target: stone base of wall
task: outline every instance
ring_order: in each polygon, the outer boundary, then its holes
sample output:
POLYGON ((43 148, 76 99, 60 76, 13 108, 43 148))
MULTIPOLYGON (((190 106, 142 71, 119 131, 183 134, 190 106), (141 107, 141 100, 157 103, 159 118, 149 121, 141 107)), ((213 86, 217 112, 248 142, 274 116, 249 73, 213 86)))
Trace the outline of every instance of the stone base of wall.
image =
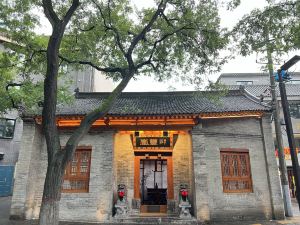
POLYGON ((226 211, 221 209, 219 210, 214 210, 211 216, 211 221, 221 222, 224 221, 240 221, 245 220, 243 221, 260 220, 269 220, 273 218, 267 218, 264 212, 260 210, 247 208, 248 209, 234 210, 226 211))

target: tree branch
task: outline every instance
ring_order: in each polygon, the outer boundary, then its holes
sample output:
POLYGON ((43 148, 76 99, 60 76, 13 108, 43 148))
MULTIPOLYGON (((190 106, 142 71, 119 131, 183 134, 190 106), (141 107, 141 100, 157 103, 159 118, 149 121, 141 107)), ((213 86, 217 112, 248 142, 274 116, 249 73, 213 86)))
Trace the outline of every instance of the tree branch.
POLYGON ((79 0, 73 0, 72 3, 71 7, 68 10, 63 19, 63 21, 66 25, 68 23, 71 18, 73 14, 80 4, 79 0))
POLYGON ((111 0, 109 0, 108 3, 108 9, 109 15, 108 13, 109 19, 109 23, 111 28, 115 34, 116 42, 118 46, 122 53, 123 53, 124 57, 126 57, 126 55, 124 47, 121 42, 121 40, 119 32, 116 27, 115 28, 112 24, 111 13, 111 8, 110 6, 111 0))
POLYGON ((136 66, 138 70, 139 69, 141 68, 145 65, 149 65, 149 64, 151 65, 152 58, 154 53, 156 49, 158 44, 162 42, 169 37, 183 30, 189 29, 193 29, 193 28, 185 26, 182 27, 177 29, 172 32, 168 33, 164 35, 159 39, 154 42, 153 47, 152 49, 149 57, 148 60, 145 61, 140 63, 136 66))
POLYGON ((94 68, 99 71, 106 72, 106 73, 110 72, 112 73, 117 72, 122 74, 124 71, 124 69, 119 67, 106 67, 104 68, 100 67, 89 61, 77 60, 71 60, 63 56, 59 55, 58 57, 62 60, 70 64, 75 64, 88 65, 94 68))
POLYGON ((99 11, 101 16, 103 20, 104 26, 107 30, 109 30, 113 31, 116 42, 120 50, 124 56, 125 58, 126 56, 126 55, 123 44, 122 44, 119 32, 118 32, 117 28, 112 25, 110 15, 110 6, 108 2, 109 15, 110 21, 110 22, 109 26, 106 20, 105 16, 102 9, 100 5, 95 2, 95 0, 92 0, 92 1, 95 5, 99 11))
POLYGON ((169 26, 174 28, 174 25, 170 22, 170 18, 169 20, 166 15, 163 13, 162 12, 162 16, 165 20, 169 26))
POLYGON ((87 32, 92 30, 96 27, 94 25, 86 29, 81 29, 83 28, 78 27, 79 30, 83 32, 87 32))
MULTIPOLYGON (((96 65, 93 62, 89 61, 77 60, 72 60, 65 57, 61 55, 58 55, 58 56, 61 60, 66 62, 70 64, 75 64, 88 65, 99 71, 106 72, 106 73, 113 72, 111 73, 117 72, 122 74, 125 70, 124 68, 118 67, 100 67, 96 65)), ((33 56, 37 53, 47 53, 47 50, 41 49, 39 50, 35 50, 31 55, 30 59, 26 60, 27 61, 32 60, 33 56)), ((11 67, 16 65, 9 65, 11 67)), ((1 66, 0 68, 2 68, 1 66)), ((5 68, 4 66, 3 68, 5 68)))
POLYGON ((139 34, 134 37, 126 54, 126 57, 130 66, 133 67, 134 67, 134 65, 132 57, 132 53, 139 41, 145 38, 145 34, 150 30, 154 23, 157 19, 164 11, 165 10, 167 1, 165 2, 162 0, 159 4, 157 9, 148 23, 142 30, 139 34))
POLYGON ((44 11, 46 16, 52 25, 52 31, 51 35, 49 39, 46 53, 47 57, 47 68, 46 75, 44 81, 44 106, 42 112, 42 116, 43 120, 42 124, 42 128, 44 132, 47 145, 48 163, 52 162, 53 158, 56 153, 60 148, 60 141, 57 129, 56 122, 56 117, 57 91, 57 80, 59 65, 59 51, 62 39, 65 32, 65 29, 72 16, 79 5, 79 0, 72 0, 72 4, 68 10, 62 21, 59 19, 53 8, 52 0, 43 0, 43 5, 44 11))
POLYGON ((18 107, 15 103, 12 97, 9 92, 9 87, 19 87, 23 85, 22 83, 10 83, 6 85, 6 92, 7 92, 12 104, 12 107, 16 109, 18 109, 18 107))
POLYGON ((42 0, 42 4, 44 9, 44 12, 50 23, 51 23, 52 27, 54 27, 54 25, 60 21, 59 18, 55 12, 53 8, 52 1, 50 0, 42 0))

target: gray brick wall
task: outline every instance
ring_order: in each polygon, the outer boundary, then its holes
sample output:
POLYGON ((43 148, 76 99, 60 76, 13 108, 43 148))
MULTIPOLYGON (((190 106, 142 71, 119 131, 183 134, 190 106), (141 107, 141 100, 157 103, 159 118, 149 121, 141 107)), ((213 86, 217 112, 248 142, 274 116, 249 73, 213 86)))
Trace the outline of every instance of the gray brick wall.
POLYGON ((209 120, 203 121, 202 126, 195 128, 193 132, 193 145, 195 182, 197 209, 197 219, 204 220, 208 217, 208 212, 211 220, 255 219, 260 218, 264 219, 283 218, 283 208, 277 169, 271 133, 270 120, 264 118, 262 122, 262 127, 259 119, 239 119, 209 120), (223 193, 220 154, 220 148, 245 148, 249 150, 253 187, 253 193, 223 193), (268 174, 270 174, 270 183, 268 180, 268 174), (207 200, 204 196, 209 196, 207 200), (273 208, 272 204, 276 204, 273 208), (261 128, 263 128, 263 134, 261 128))
MULTIPOLYGON (((89 193, 63 193, 62 195, 60 207, 60 219, 71 221, 106 221, 110 219, 112 215, 112 202, 113 192, 112 188, 113 184, 113 132, 109 131, 99 133, 91 133, 87 135, 80 141, 79 146, 92 146, 92 150, 90 174, 89 193)), ((69 135, 62 135, 62 146, 66 142, 69 135)))
MULTIPOLYGON (((128 134, 124 134, 116 133, 114 137, 114 185, 110 188, 113 188, 115 196, 114 201, 118 200, 117 199, 116 192, 118 183, 119 184, 124 184, 126 185, 127 195, 127 199, 129 203, 131 203, 133 198, 134 198, 134 152, 132 148, 132 143, 130 139, 130 135, 128 134)), ((128 204, 129 208, 130 211, 132 207, 132 204, 128 204)))
MULTIPOLYGON (((109 220, 112 214, 112 199, 113 173, 112 168, 113 132, 108 131, 101 133, 91 133, 85 136, 79 144, 79 146, 92 146, 91 164, 89 190, 89 193, 62 193, 60 208, 60 219, 71 221, 104 221, 109 220)), ((40 134, 39 128, 33 124, 25 123, 23 137, 22 141, 23 145, 20 152, 19 162, 17 166, 17 174, 12 201, 11 212, 11 216, 15 218, 38 219, 40 207, 47 164, 46 147, 44 138, 40 134)), ((61 145, 65 144, 69 135, 64 133, 61 136, 61 145)))
POLYGON ((280 184, 278 168, 274 152, 274 144, 273 139, 270 134, 272 130, 270 123, 270 116, 264 116, 261 120, 261 128, 264 145, 265 151, 264 150, 265 156, 265 163, 268 167, 267 168, 267 172, 269 185, 271 202, 272 206, 272 217, 276 219, 280 219, 284 218, 284 209, 282 196, 280 184))
POLYGON ((205 221, 209 221, 210 219, 209 197, 208 194, 208 167, 206 158, 205 137, 202 132, 202 124, 200 124, 191 131, 192 136, 193 160, 194 178, 194 184, 193 186, 195 191, 193 201, 194 215, 198 220, 205 221))
POLYGON ((35 166, 32 163, 38 150, 39 152, 41 148, 41 143, 42 139, 40 129, 36 127, 33 121, 31 122, 26 122, 23 127, 22 144, 19 155, 19 160, 16 166, 16 173, 11 208, 11 216, 19 218, 25 218, 28 211, 25 206, 31 202, 34 197, 33 186, 36 182, 36 173, 40 172, 39 168, 32 168, 35 166))
POLYGON ((188 133, 178 134, 178 138, 173 150, 173 156, 172 154, 173 164, 173 175, 174 189, 175 211, 178 212, 180 184, 187 184, 188 186, 189 199, 193 202, 193 184, 192 179, 193 175, 192 170, 192 151, 190 134, 188 133))

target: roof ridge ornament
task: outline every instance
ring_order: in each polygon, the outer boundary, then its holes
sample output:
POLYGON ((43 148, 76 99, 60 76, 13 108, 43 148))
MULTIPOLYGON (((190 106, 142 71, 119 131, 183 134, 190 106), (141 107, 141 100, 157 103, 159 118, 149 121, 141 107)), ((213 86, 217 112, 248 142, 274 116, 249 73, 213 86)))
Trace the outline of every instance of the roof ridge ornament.
POLYGON ((255 96, 253 94, 246 90, 245 86, 241 85, 240 87, 240 91, 244 94, 244 96, 253 101, 259 104, 270 108, 271 110, 271 106, 269 104, 262 102, 262 99, 255 96))

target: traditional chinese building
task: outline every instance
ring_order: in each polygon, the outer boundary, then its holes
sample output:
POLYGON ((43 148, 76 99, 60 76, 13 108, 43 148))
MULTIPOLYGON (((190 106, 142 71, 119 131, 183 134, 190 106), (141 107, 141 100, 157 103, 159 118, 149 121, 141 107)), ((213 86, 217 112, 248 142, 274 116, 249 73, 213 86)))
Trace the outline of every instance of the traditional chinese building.
MULTIPOLYGON (((60 214, 60 220, 94 222, 117 221, 127 221, 131 218, 160 217, 177 218, 204 221, 260 219, 280 219, 284 217, 284 212, 271 128, 270 108, 244 90, 235 90, 215 98, 218 93, 190 92, 140 93, 123 93, 107 116, 96 121, 88 134, 81 140, 74 157, 66 170, 62 191, 60 214), (116 216, 121 216, 122 220, 117 220, 116 216)), ((38 219, 47 164, 47 157, 45 140, 41 132, 41 116, 37 114, 28 114, 23 116, 24 128, 21 149, 17 166, 15 183, 10 216, 28 219, 38 219)), ((77 127, 85 114, 99 105, 107 97, 108 93, 79 93, 74 103, 69 106, 59 106, 57 112, 57 125, 60 131, 62 147, 65 144, 73 129, 77 127)))

